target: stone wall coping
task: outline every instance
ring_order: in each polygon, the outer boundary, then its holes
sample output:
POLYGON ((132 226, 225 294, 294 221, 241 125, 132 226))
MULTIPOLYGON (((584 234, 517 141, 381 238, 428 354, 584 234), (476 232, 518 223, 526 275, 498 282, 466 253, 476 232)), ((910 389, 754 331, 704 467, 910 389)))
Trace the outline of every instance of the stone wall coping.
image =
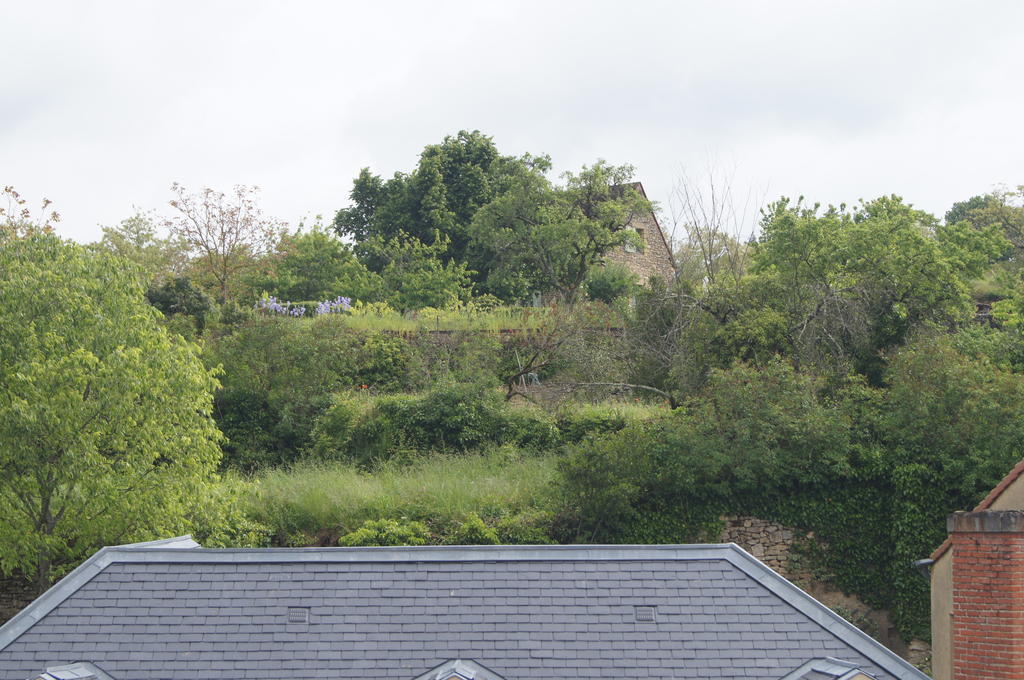
POLYGON ((969 512, 955 512, 947 518, 947 529, 949 533, 1024 533, 1024 511, 1016 510, 984 510, 969 512))

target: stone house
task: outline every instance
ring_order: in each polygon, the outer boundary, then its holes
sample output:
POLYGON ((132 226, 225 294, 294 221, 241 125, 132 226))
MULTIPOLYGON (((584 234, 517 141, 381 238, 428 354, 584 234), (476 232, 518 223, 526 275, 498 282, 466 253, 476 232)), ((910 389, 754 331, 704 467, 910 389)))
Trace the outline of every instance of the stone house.
MULTIPOLYGON (((646 284, 652 275, 669 282, 675 279, 675 268, 674 257, 667 237, 653 210, 633 217, 627 228, 637 233, 642 243, 641 248, 631 244, 618 247, 605 255, 605 263, 622 265, 637 276, 638 283, 646 284)), ((640 181, 628 185, 647 199, 646 193, 640 181)))
POLYGON ((375 548, 203 549, 187 536, 153 543, 103 548, 0 629, 0 680, 161 680, 330 679, 489 680, 644 678, 815 680, 927 680, 926 676, 734 544, 629 546, 436 546, 375 548))

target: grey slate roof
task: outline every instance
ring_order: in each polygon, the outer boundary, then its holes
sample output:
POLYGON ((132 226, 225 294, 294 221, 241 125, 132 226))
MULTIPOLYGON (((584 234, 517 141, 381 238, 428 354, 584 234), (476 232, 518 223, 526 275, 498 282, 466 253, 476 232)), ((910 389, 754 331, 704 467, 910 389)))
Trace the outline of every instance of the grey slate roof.
POLYGON ((91 662, 117 680, 198 679, 267 679, 418 678, 452 660, 479 666, 505 680, 624 677, 667 678, 782 678, 814 659, 834 657, 881 680, 927 680, 925 676, 734 545, 656 546, 506 546, 233 550, 190 549, 187 540, 172 543, 104 548, 0 630, 0 680, 26 680, 49 667, 80 661, 91 662), (656 607, 655 621, 637 622, 637 607, 656 607))

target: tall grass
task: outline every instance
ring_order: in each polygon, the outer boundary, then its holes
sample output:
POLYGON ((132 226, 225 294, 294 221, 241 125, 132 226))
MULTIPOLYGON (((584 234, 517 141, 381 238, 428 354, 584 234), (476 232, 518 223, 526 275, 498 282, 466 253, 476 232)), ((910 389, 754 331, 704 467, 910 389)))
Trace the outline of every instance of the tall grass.
POLYGON ((385 466, 371 474, 341 463, 308 464, 265 472, 248 512, 252 518, 272 527, 279 542, 303 543, 324 536, 334 537, 355 530, 367 519, 400 518, 422 521, 435 530, 442 530, 474 513, 483 517, 501 517, 524 511, 555 508, 553 486, 555 463, 553 458, 521 457, 503 447, 483 455, 467 456, 433 456, 407 466, 385 466))

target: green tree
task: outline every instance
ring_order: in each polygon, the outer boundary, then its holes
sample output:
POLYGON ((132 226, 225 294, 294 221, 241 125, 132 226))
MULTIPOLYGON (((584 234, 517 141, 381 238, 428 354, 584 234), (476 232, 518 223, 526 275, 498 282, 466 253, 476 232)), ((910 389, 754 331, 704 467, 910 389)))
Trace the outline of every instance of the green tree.
POLYGON ((599 301, 610 304, 619 298, 626 296, 637 288, 637 276, 625 267, 620 265, 610 264, 609 265, 592 269, 588 275, 586 283, 586 290, 587 296, 590 300, 599 301))
POLYGON ((214 470, 220 458, 220 434, 210 417, 215 377, 203 367, 196 347, 162 329, 158 312, 146 303, 137 271, 126 262, 50 236, 34 236, 0 245, 0 493, 0 569, 33 573, 40 590, 48 586, 52 577, 101 546, 166 534, 185 525, 189 494, 214 470))
POLYGON ((852 360, 860 370, 878 379, 881 362, 878 351, 902 344, 910 331, 930 322, 948 326, 970 318, 966 283, 978 270, 981 262, 993 259, 994 251, 970 252, 973 247, 987 248, 994 243, 966 238, 962 230, 942 230, 935 218, 904 203, 899 197, 890 196, 863 203, 853 210, 831 207, 824 211, 782 199, 765 210, 761 238, 754 251, 752 268, 756 289, 776 291, 771 307, 784 318, 783 330, 790 355, 803 362, 822 363, 852 360))
POLYGON ((254 282, 282 300, 307 301, 318 301, 343 296, 362 301, 378 301, 381 297, 382 282, 379 275, 369 271, 356 257, 351 246, 317 225, 309 231, 284 235, 277 248, 278 256, 273 271, 273 276, 264 282, 254 282))
POLYGON ((650 204, 629 184, 633 173, 632 166, 614 166, 601 161, 577 173, 566 173, 564 186, 555 186, 540 174, 534 173, 521 176, 509 190, 478 211, 471 227, 471 236, 476 247, 487 254, 493 265, 488 277, 497 280, 524 277, 532 290, 555 295, 566 303, 575 301, 593 266, 603 262, 603 256, 613 248, 627 242, 635 232, 625 228, 633 216, 651 210, 650 204))
POLYGON ((281 222, 265 217, 257 202, 258 188, 237 185, 230 196, 207 187, 197 194, 190 194, 184 186, 174 183, 171 188, 176 197, 169 204, 178 212, 164 223, 174 237, 183 241, 193 258, 193 266, 199 276, 205 278, 221 303, 238 296, 238 280, 257 270, 263 257, 273 252, 284 226, 281 222))
POLYGON ((395 238, 386 241, 375 239, 365 244, 367 251, 372 253, 374 258, 384 263, 380 276, 383 282, 384 297, 391 306, 402 311, 421 309, 426 307, 449 308, 468 300, 472 293, 471 273, 463 262, 444 258, 449 245, 447 237, 437 232, 429 244, 400 231, 395 238))
POLYGON ((96 247, 135 264, 142 270, 146 285, 162 285, 166 280, 182 273, 186 267, 188 259, 185 244, 179 239, 161 237, 151 216, 143 212, 138 212, 114 227, 102 227, 103 236, 96 247))
MULTIPOLYGON (((421 154, 416 168, 410 173, 398 173, 386 180, 364 168, 354 182, 349 197, 352 205, 337 211, 333 224, 339 235, 351 237, 356 242, 356 251, 373 271, 381 272, 387 263, 377 251, 364 249, 363 244, 375 240, 387 242, 400 237, 400 233, 429 245, 435 243, 435 233, 447 239, 439 258, 465 263, 474 273, 474 281, 479 284, 488 280, 489 261, 472 249, 469 227, 477 211, 510 188, 515 179, 527 174, 542 173, 551 168, 548 157, 527 155, 517 157, 501 155, 490 137, 479 132, 460 131, 457 135, 446 137, 442 143, 427 146, 421 154)), ((507 298, 501 290, 484 290, 507 298)))
POLYGON ((1014 258, 1019 260, 1024 249, 1024 184, 1013 189, 1002 187, 988 194, 975 196, 965 201, 955 203, 945 215, 945 222, 950 225, 965 221, 979 231, 995 225, 1013 245, 1014 258))
POLYGON ((146 290, 146 297, 150 304, 162 312, 168 318, 178 315, 191 318, 195 331, 201 332, 205 329, 208 318, 215 309, 212 300, 188 279, 184 277, 175 277, 159 285, 152 286, 146 290))

